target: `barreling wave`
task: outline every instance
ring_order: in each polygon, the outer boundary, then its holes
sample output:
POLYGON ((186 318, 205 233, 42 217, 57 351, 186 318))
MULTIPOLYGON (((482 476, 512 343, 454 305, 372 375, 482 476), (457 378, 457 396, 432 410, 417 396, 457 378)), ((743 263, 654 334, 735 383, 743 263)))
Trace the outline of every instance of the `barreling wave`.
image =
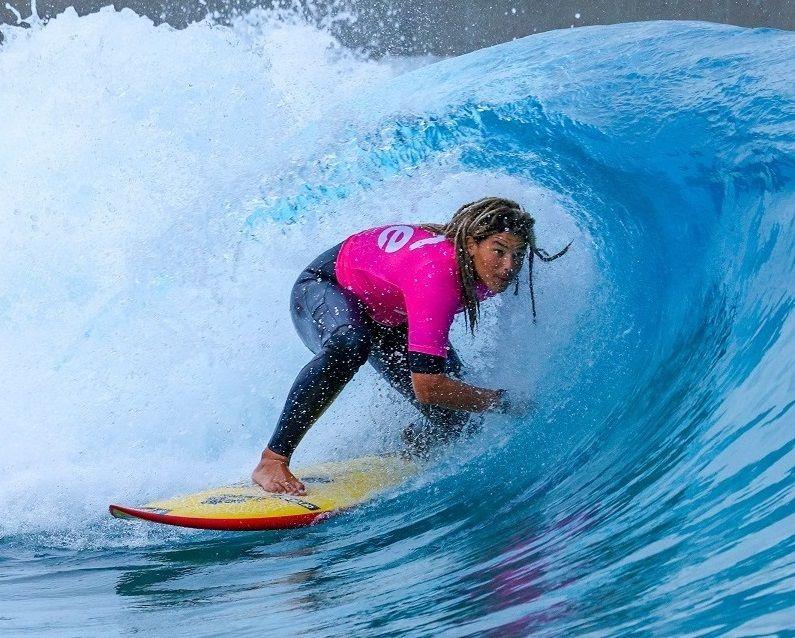
MULTIPOLYGON (((354 56, 341 63, 362 78, 323 109, 304 99, 298 116, 257 132, 273 156, 242 139, 258 160, 198 180, 209 202, 191 199, 192 216, 178 211, 186 196, 162 180, 173 201, 157 210, 152 233, 123 218, 124 234, 142 241, 116 273, 121 284, 104 286, 76 268, 70 294, 92 309, 66 318, 67 347, 51 347, 43 370, 69 421, 60 467, 73 472, 75 453, 108 454, 115 464, 129 448, 177 468, 142 479, 132 466, 100 489, 109 464, 88 465, 95 503, 122 489, 153 496, 243 473, 272 423, 292 374, 307 354, 290 334, 285 300, 292 278, 314 253, 361 227, 384 222, 441 220, 461 203, 485 195, 510 196, 536 212, 540 242, 553 247, 574 240, 570 254, 538 271, 539 325, 531 326, 526 295, 504 299, 488 312, 475 342, 459 328, 455 334, 474 380, 534 389, 539 411, 524 422, 487 421, 484 434, 453 449, 416 481, 370 505, 315 529, 244 539, 165 531, 131 532, 89 510, 77 526, 60 510, 56 525, 20 511, 14 484, 4 490, 5 547, 50 547, 56 537, 83 538, 113 564, 133 536, 144 551, 176 561, 151 581, 144 566, 123 569, 115 594, 141 597, 168 615, 184 596, 165 597, 155 584, 176 582, 212 602, 190 617, 208 621, 226 609, 225 631, 267 628, 326 635, 754 635, 786 630, 793 614, 793 357, 795 154, 794 36, 790 33, 691 23, 646 23, 546 33, 440 62, 403 75, 354 56), (138 356, 136 365, 101 367, 109 378, 93 395, 97 361, 111 350, 138 356), (200 580, 221 568, 232 594, 200 580), (118 405, 110 427, 101 426, 107 392, 118 405), (126 378, 147 397, 145 406, 120 390, 126 378), (244 594, 253 579, 269 584, 255 601, 244 594), (157 387, 165 376, 165 407, 150 407, 157 387), (178 397, 183 379, 204 412, 178 397), (240 173, 258 176, 240 193, 240 173), (200 476, 182 477, 186 465, 200 466, 200 476), (77 406, 66 400, 76 386, 82 390, 77 406), (154 312, 168 327, 149 322, 154 312), (132 436, 138 416, 146 425, 132 436)), ((367 372, 349 388, 305 443, 305 459, 392 447, 407 411, 367 372), (374 393, 392 409, 370 411, 374 393)), ((22 284, 0 307, 7 317, 23 317, 22 292, 35 308, 60 294, 44 275, 37 286, 22 284)), ((30 452, 17 419, 23 399, 7 410, 15 451, 30 452)), ((25 486, 46 502, 45 485, 32 478, 25 486)), ((287 108, 263 101, 274 120, 287 108)), ((58 494, 74 506, 74 485, 58 494)))

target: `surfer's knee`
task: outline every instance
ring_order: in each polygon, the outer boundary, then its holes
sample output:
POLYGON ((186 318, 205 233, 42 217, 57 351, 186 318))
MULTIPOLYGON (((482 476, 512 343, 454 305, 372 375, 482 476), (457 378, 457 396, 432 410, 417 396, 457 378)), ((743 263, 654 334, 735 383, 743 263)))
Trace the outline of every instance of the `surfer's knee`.
POLYGON ((368 331, 364 327, 347 325, 336 330, 326 343, 324 347, 337 361, 351 367, 355 370, 362 366, 369 356, 371 349, 371 339, 368 331))

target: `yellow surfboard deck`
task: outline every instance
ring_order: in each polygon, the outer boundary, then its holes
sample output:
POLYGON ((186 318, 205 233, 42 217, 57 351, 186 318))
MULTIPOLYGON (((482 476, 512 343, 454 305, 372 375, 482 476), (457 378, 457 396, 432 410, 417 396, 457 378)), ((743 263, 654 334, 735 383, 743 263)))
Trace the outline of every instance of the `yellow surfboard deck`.
POLYGON ((303 496, 270 493, 249 482, 226 486, 164 500, 155 501, 139 507, 109 505, 109 511, 114 517, 146 520, 164 524, 204 529, 223 530, 256 530, 281 529, 305 526, 318 522, 341 510, 347 509, 370 499, 378 492, 401 483, 418 471, 417 465, 397 456, 369 456, 338 462, 329 462, 295 470, 295 474, 306 486, 307 494, 303 496))

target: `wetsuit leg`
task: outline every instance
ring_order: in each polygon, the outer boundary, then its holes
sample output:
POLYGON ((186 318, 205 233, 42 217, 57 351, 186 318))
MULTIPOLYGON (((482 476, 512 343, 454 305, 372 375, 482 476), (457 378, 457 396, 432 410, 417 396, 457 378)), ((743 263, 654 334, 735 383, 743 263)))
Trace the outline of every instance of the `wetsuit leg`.
POLYGON ((290 391, 275 431, 268 445, 272 451, 290 457, 307 431, 328 407, 369 356, 371 348, 371 339, 364 310, 359 300, 338 284, 334 276, 334 262, 339 249, 339 245, 317 258, 300 276, 293 288, 291 312, 294 325, 302 341, 316 355, 299 373, 290 391))
MULTIPOLYGON (((416 400, 411 381, 411 374, 408 364, 407 339, 406 325, 390 328, 377 325, 372 330, 372 346, 369 362, 384 378, 419 410, 423 418, 420 423, 408 425, 403 432, 403 440, 415 454, 425 455, 431 447, 452 441, 464 434, 471 434, 477 427, 479 420, 470 418, 470 413, 432 405, 423 405, 416 400)), ((451 349, 445 363, 445 373, 459 379, 462 372, 462 364, 457 354, 451 349)))

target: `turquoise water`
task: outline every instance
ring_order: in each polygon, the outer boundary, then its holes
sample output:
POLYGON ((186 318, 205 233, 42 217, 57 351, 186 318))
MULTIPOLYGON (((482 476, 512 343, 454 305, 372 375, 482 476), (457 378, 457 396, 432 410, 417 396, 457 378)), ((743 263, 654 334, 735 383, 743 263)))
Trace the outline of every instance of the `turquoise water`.
MULTIPOLYGON (((795 155, 795 35, 696 23, 645 23, 549 32, 449 60, 369 60, 338 45, 328 33, 281 14, 255 13, 228 28, 202 23, 179 33, 124 12, 64 17, 29 29, 3 27, 6 42, 0 50, 0 117, 17 124, 0 132, 3 184, 0 307, 3 446, 0 453, 0 630, 8 635, 181 635, 444 636, 786 636, 795 628, 793 355, 795 155), (290 329, 286 295, 297 272, 317 253, 357 229, 386 221, 442 220, 461 203, 489 193, 520 199, 538 218, 539 242, 551 251, 574 239, 570 254, 536 272, 539 319, 530 324, 528 289, 490 305, 474 341, 457 325, 453 337, 475 382, 534 391, 540 410, 524 423, 491 418, 478 438, 453 448, 406 485, 317 527, 283 532, 233 534, 173 529, 109 519, 107 502, 138 502, 247 476, 307 353, 290 329)), ((392 449, 412 412, 365 370, 309 434, 295 464, 392 449)))

